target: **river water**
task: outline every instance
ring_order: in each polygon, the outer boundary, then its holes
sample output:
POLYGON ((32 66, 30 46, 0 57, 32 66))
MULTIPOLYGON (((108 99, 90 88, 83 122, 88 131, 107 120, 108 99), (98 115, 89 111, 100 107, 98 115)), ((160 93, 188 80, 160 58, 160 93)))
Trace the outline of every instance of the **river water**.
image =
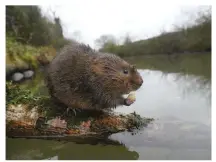
POLYGON ((61 160, 84 159, 102 159, 100 160, 113 159, 117 160, 123 159, 128 160, 132 159, 137 160, 191 160, 206 160, 211 159, 211 85, 210 78, 201 76, 184 73, 185 74, 175 73, 166 73, 159 70, 141 69, 140 67, 140 72, 144 80, 144 83, 140 89, 136 92, 136 102, 129 107, 120 107, 115 110, 118 112, 130 113, 135 111, 142 116, 151 117, 155 118, 155 120, 145 128, 133 134, 127 132, 115 134, 110 136, 110 139, 119 141, 122 145, 86 144, 78 144, 71 142, 53 141, 49 140, 11 139, 6 139, 6 159, 57 159, 61 160))

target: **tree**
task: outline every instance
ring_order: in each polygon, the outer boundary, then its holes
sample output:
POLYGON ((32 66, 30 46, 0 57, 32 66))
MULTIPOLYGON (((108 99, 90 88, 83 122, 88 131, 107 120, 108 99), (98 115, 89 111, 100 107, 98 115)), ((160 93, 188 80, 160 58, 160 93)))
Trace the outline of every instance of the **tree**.
POLYGON ((128 34, 126 34, 126 36, 124 38, 123 44, 126 45, 130 44, 131 42, 132 44, 131 36, 128 34))
POLYGON ((102 49, 109 45, 109 46, 112 45, 116 45, 117 43, 117 42, 116 38, 112 35, 101 35, 103 36, 99 36, 101 37, 95 40, 95 45, 101 49, 102 49))

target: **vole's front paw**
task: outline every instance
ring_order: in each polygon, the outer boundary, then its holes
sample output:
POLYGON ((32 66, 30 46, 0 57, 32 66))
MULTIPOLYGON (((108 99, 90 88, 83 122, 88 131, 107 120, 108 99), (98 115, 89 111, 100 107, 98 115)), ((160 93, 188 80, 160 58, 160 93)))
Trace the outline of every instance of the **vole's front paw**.
POLYGON ((134 93, 130 93, 132 94, 129 94, 127 98, 124 100, 126 101, 124 101, 126 106, 130 106, 132 104, 136 101, 136 98, 134 93))

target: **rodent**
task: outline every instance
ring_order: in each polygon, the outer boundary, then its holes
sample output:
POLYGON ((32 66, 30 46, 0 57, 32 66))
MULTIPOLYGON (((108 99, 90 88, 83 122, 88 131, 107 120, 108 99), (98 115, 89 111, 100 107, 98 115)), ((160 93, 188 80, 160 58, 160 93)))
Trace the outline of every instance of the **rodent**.
POLYGON ((61 50, 50 63, 46 66, 46 84, 49 90, 50 95, 56 100, 61 103, 71 108, 80 109, 110 109, 115 108, 122 105, 130 106, 132 103, 127 102, 127 101, 122 95, 130 93, 131 91, 135 91, 139 89, 143 83, 143 79, 135 67, 116 55, 111 53, 105 53, 93 50, 91 47, 81 43, 72 43, 74 44, 65 45, 61 50))

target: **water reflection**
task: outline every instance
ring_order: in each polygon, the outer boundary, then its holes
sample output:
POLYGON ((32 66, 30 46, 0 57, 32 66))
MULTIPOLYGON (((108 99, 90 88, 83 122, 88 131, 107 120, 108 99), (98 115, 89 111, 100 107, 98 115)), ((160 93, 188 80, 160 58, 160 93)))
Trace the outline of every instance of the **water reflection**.
POLYGON ((181 120, 188 121, 200 122, 204 124, 210 124, 211 106, 210 102, 211 96, 210 98, 211 91, 210 84, 202 84, 197 78, 190 76, 191 77, 183 76, 181 79, 179 74, 164 74, 163 72, 157 71, 141 70, 140 72, 144 80, 143 86, 137 91, 136 95, 137 99, 136 103, 130 106, 129 108, 125 107, 121 107, 116 110, 117 111, 129 113, 135 111, 142 115, 159 118, 158 117, 162 118, 167 116, 171 116, 177 118, 181 120), (176 76, 178 76, 179 78, 177 80, 176 76))
POLYGON ((128 113, 134 111, 144 116, 149 116, 159 119, 138 134, 134 136, 128 133, 112 135, 113 139, 123 142, 127 146, 138 152, 140 156, 140 159, 161 159, 159 160, 168 159, 176 160, 191 159, 211 159, 211 91, 211 87, 210 82, 204 80, 200 77, 189 75, 174 74, 170 73, 168 74, 158 71, 141 70, 140 72, 144 79, 144 83, 141 89, 137 93, 137 102, 129 108, 123 107, 115 111, 123 111, 128 113))
POLYGON ((183 159, 189 160, 202 159, 204 160, 211 159, 211 131, 210 127, 201 124, 193 123, 189 123, 169 118, 171 119, 166 119, 160 120, 160 119, 151 125, 150 125, 145 129, 141 132, 133 136, 129 133, 116 134, 111 136, 112 139, 119 140, 131 149, 139 153, 139 159, 152 160, 166 160, 170 159, 175 160, 185 160, 183 159))
POLYGON ((28 160, 33 159, 40 160, 44 159, 44 160, 56 158, 59 160, 96 160, 100 159, 109 160, 115 159, 113 160, 135 160, 139 158, 139 154, 137 152, 128 150, 128 148, 122 145, 117 146, 111 145, 106 145, 106 146, 98 144, 99 145, 93 145, 83 144, 81 145, 70 142, 47 141, 45 140, 38 140, 30 139, 32 140, 20 139, 7 139, 7 146, 8 146, 6 150, 7 153, 6 158, 8 160, 12 159, 14 160, 23 159, 28 160), (14 147, 9 147, 12 146, 14 147))

